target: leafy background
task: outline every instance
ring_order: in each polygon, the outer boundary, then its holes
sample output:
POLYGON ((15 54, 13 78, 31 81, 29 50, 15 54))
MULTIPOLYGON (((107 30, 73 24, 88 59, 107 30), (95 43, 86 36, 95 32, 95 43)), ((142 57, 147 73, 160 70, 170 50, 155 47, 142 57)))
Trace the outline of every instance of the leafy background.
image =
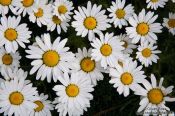
MULTIPOLYGON (((110 78, 107 74, 104 74, 104 80, 99 82, 97 86, 95 87, 95 91, 93 92, 94 98, 91 102, 91 107, 87 109, 89 110, 83 114, 85 115, 92 116, 114 116, 118 115, 125 116, 125 115, 129 116, 136 115, 136 112, 139 106, 140 98, 132 93, 126 98, 122 95, 119 95, 109 82, 110 78)), ((166 87, 171 85, 175 85, 175 38, 169 33, 167 29, 163 28, 163 32, 160 34, 158 34, 158 47, 163 53, 159 55, 160 59, 157 64, 153 64, 150 68, 144 68, 145 73, 148 77, 152 72, 156 75, 158 81, 162 77, 164 77, 164 86, 166 87)), ((44 33, 50 33, 53 41, 58 35, 64 38, 68 38, 67 46, 69 46, 71 51, 75 53, 78 47, 79 48, 85 47, 89 48, 91 47, 89 42, 87 38, 82 38, 76 35, 75 29, 69 26, 67 34, 63 32, 59 35, 57 34, 56 30, 53 32, 47 32, 47 28, 45 27, 40 28, 36 25, 29 22, 27 17, 22 19, 22 21, 28 24, 31 31, 33 31, 31 41, 32 41, 29 45, 35 41, 35 37, 40 35, 44 33)), ((54 85, 59 84, 59 82, 55 83, 48 83, 45 81, 36 81, 35 77, 35 73, 34 75, 30 75, 28 79, 30 79, 34 85, 38 88, 39 93, 44 93, 49 95, 49 99, 53 101, 56 96, 54 91, 52 89, 54 85)), ((169 0, 164 8, 158 8, 158 10, 152 11, 159 15, 157 22, 162 23, 164 17, 168 17, 169 12, 175 12, 175 5, 169 0)), ((145 0, 126 0, 127 5, 131 3, 134 7, 135 11, 138 14, 144 7, 147 11, 152 9, 146 9, 146 4, 145 0)), ((30 62, 32 61, 25 58, 25 50, 20 48, 19 51, 22 57, 20 64, 22 69, 26 71, 30 71, 31 67, 30 62)), ((111 4, 111 0, 89 0, 93 3, 103 6, 103 9, 107 9, 111 4)), ((121 33, 125 34, 125 26, 121 29, 112 27, 107 30, 107 32, 112 32, 116 35, 121 33)), ((79 6, 86 6, 88 0, 71 0, 74 4, 75 10, 79 6)), ((167 106, 173 111, 175 111, 175 103, 168 103, 167 106)), ((55 109, 54 111, 52 111, 53 116, 59 116, 55 109)), ((175 96, 175 91, 169 96, 175 96)), ((132 57, 135 57, 134 53, 132 57)), ((106 14, 108 15, 108 11, 106 14)))

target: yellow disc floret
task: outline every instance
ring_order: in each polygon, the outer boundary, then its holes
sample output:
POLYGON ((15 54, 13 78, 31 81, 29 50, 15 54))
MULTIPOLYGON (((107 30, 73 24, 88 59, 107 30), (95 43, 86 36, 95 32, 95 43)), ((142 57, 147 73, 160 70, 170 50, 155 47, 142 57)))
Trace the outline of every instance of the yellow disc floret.
POLYGON ((55 24, 60 25, 61 24, 61 20, 56 16, 54 16, 53 15, 52 20, 55 24))
POLYGON ((68 11, 66 6, 62 5, 61 4, 58 8, 58 12, 61 14, 64 14, 68 11))
POLYGON ((55 51, 51 50, 48 51, 43 54, 43 62, 46 66, 50 67, 54 67, 55 66, 59 63, 60 59, 60 58, 59 54, 55 51))
POLYGON ((0 4, 3 6, 9 6, 11 4, 12 0, 0 0, 0 4))
POLYGON ((121 77, 121 81, 124 85, 128 85, 132 84, 133 80, 133 75, 132 77, 131 73, 126 72, 122 74, 121 77))
POLYGON ((116 12, 116 17, 119 19, 123 19, 125 16, 126 15, 125 10, 121 9, 118 9, 116 12))
POLYGON ((84 72, 90 72, 94 70, 95 66, 95 61, 94 60, 90 60, 92 59, 88 57, 83 59, 82 59, 80 64, 81 68, 84 72))
POLYGON ((17 91, 16 92, 12 92, 9 96, 9 100, 12 105, 21 105, 23 103, 24 99, 24 97, 22 93, 17 91))
POLYGON ((160 0, 151 0, 151 2, 155 3, 159 1, 160 0))
POLYGON ((169 27, 174 28, 175 28, 175 19, 169 19, 168 23, 169 27))
POLYGON ((44 106, 44 104, 40 101, 39 100, 34 102, 38 107, 34 109, 36 111, 34 112, 39 112, 43 110, 44 106))
POLYGON ((79 93, 79 87, 78 86, 74 84, 71 84, 67 86, 66 89, 66 94, 70 97, 76 97, 79 93))
POLYGON ((42 8, 38 8, 38 12, 34 13, 34 15, 38 18, 43 16, 43 9, 42 8))
POLYGON ((101 46, 100 50, 102 55, 104 56, 108 56, 112 54, 112 48, 109 44, 105 44, 101 46))
POLYGON ((150 103, 155 104, 160 104, 163 100, 164 96, 161 90, 156 88, 152 89, 147 93, 148 100, 149 98, 150 103))
POLYGON ((126 49, 128 47, 128 43, 126 41, 122 41, 124 42, 123 47, 126 49))
POLYGON ((150 57, 152 53, 152 51, 148 48, 146 48, 142 50, 142 56, 146 58, 150 57))
POLYGON ((147 35, 149 31, 149 25, 146 23, 142 23, 138 24, 136 29, 138 34, 142 35, 143 36, 147 35))
POLYGON ((13 60, 13 57, 9 54, 4 54, 2 58, 2 60, 3 64, 8 65, 12 64, 13 60))
POLYGON ((16 40, 18 36, 18 34, 16 30, 12 28, 8 28, 4 33, 4 36, 7 40, 12 41, 16 40))
POLYGON ((95 29, 97 25, 97 22, 95 18, 93 17, 87 17, 84 21, 84 25, 86 29, 91 30, 95 29))
POLYGON ((34 4, 34 0, 23 0, 22 3, 24 7, 29 7, 33 5, 34 4))

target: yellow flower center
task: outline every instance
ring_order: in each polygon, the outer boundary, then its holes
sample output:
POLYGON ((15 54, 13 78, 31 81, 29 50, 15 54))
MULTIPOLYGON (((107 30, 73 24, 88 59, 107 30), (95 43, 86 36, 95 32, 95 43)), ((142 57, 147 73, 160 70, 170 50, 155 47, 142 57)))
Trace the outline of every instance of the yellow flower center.
POLYGON ((13 41, 17 39, 18 34, 16 30, 11 28, 7 29, 4 33, 5 38, 10 41, 13 41))
POLYGON ((174 28, 175 28, 175 19, 169 19, 168 23, 169 27, 174 28))
POLYGON ((125 10, 121 9, 118 9, 116 12, 116 17, 119 19, 123 19, 125 16, 126 15, 125 10))
POLYGON ((164 96, 161 90, 156 88, 153 88, 155 89, 151 89, 148 93, 147 96, 149 100, 152 104, 160 104, 163 100, 164 96))
POLYGON ((146 23, 141 23, 139 24, 138 24, 136 29, 138 34, 143 35, 143 36, 147 35, 147 34, 149 31, 149 25, 146 23))
POLYGON ((58 8, 58 12, 61 14, 65 14, 67 11, 67 7, 63 5, 60 5, 58 8))
POLYGON ((133 77, 130 73, 126 72, 122 74, 121 77, 121 81, 124 85, 128 85, 132 83, 133 81, 133 77))
POLYGON ((29 7, 33 5, 34 4, 34 0, 23 0, 22 3, 24 7, 29 7))
POLYGON ((75 97, 79 94, 79 90, 78 86, 74 84, 71 84, 67 86, 66 89, 66 94, 70 97, 75 97))
POLYGON ((17 91, 16 92, 12 92, 9 96, 9 100, 12 105, 19 105, 23 103, 24 99, 24 97, 22 93, 17 91))
POLYGON ((93 17, 87 17, 84 21, 84 25, 86 29, 91 30, 95 29, 97 25, 97 22, 95 18, 93 17))
POLYGON ((81 68, 84 72, 90 72, 94 70, 95 66, 95 61, 90 59, 89 57, 82 59, 80 64, 81 68))
POLYGON ((60 59, 60 58, 59 54, 55 51, 51 50, 48 51, 43 54, 43 62, 46 66, 50 67, 54 67, 55 66, 59 63, 60 59))
POLYGON ((60 25, 61 24, 61 20, 56 16, 54 16, 53 15, 52 20, 55 24, 60 25))
POLYGON ((123 47, 126 49, 128 47, 128 43, 126 41, 122 41, 124 42, 123 47))
POLYGON ((12 56, 9 54, 4 54, 2 58, 2 60, 3 64, 8 65, 12 64, 13 60, 12 56))
POLYGON ((12 0, 0 0, 0 4, 4 6, 7 6, 11 4, 12 0))
POLYGON ((151 2, 155 3, 159 1, 160 0, 151 0, 151 2))
POLYGON ((142 50, 142 55, 147 58, 151 56, 152 52, 149 48, 144 48, 146 49, 142 50))
POLYGON ((34 13, 34 15, 38 18, 43 16, 43 9, 42 8, 38 8, 38 12, 34 13))
POLYGON ((122 67, 123 67, 123 62, 122 62, 118 60, 118 64, 122 67))
POLYGON ((101 46, 100 50, 102 54, 102 55, 107 56, 111 55, 112 53, 112 48, 109 44, 105 44, 101 46))
POLYGON ((39 112, 43 110, 44 106, 44 104, 40 101, 36 101, 34 102, 38 107, 34 109, 36 111, 34 112, 39 112))

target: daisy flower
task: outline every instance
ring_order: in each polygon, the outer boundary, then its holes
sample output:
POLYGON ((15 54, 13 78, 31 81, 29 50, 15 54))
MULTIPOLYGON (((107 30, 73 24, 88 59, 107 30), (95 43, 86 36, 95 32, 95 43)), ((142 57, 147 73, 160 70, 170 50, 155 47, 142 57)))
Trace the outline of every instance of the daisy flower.
POLYGON ((14 7, 13 9, 13 7, 15 3, 15 0, 1 0, 0 3, 0 14, 2 15, 6 15, 9 11, 9 9, 13 12, 14 7))
POLYGON ((105 14, 106 11, 105 10, 101 10, 102 6, 103 5, 97 6, 95 3, 92 7, 92 5, 90 1, 88 1, 87 6, 87 8, 83 7, 78 7, 78 12, 77 10, 73 11, 75 12, 74 19, 76 20, 72 22, 72 26, 74 27, 77 32, 77 35, 80 36, 85 37, 87 34, 88 36, 89 41, 92 41, 95 37, 95 33, 99 34, 103 32, 100 31, 104 31, 111 26, 108 24, 109 20, 108 20, 106 15, 105 14))
POLYGON ((67 28, 71 25, 68 24, 69 20, 68 19, 61 21, 62 20, 57 17, 59 16, 53 15, 52 15, 48 24, 47 25, 47 30, 54 31, 56 27, 57 31, 57 33, 60 34, 61 33, 61 29, 65 32, 67 32, 67 28))
POLYGON ((20 68, 21 69, 16 68, 12 69, 8 68, 10 69, 4 70, 4 73, 3 71, 2 75, 4 79, 4 80, 8 81, 16 79, 17 80, 21 80, 22 78, 25 82, 23 83, 28 84, 32 82, 29 80, 27 80, 28 73, 26 70, 26 72, 20 68))
POLYGON ((29 14, 29 20, 34 23, 36 22, 39 27, 41 27, 43 25, 48 25, 46 24, 50 23, 50 18, 52 17, 52 13, 51 15, 52 11, 51 4, 46 5, 48 1, 46 0, 38 0, 38 3, 37 1, 36 6, 37 10, 30 13, 29 14))
MULTIPOLYGON (((116 63, 115 65, 121 65, 119 66, 123 67, 125 62, 132 61, 133 61, 132 57, 131 57, 127 55, 123 55, 123 57, 119 58, 116 63)), ((114 68, 115 68, 115 67, 114 66, 114 68)))
POLYGON ((141 97, 140 106, 137 112, 139 112, 144 111, 142 112, 146 115, 151 115, 151 114, 155 115, 162 114, 166 114, 168 113, 166 112, 171 110, 166 106, 165 105, 166 102, 174 102, 175 100, 175 98, 172 98, 166 95, 170 94, 173 90, 174 86, 170 86, 166 88, 163 86, 162 85, 164 79, 162 78, 161 77, 160 81, 158 85, 155 77, 152 73, 151 78, 151 83, 150 83, 147 81, 144 83, 143 84, 145 88, 139 88, 141 89, 135 92, 136 95, 140 95, 141 97))
POLYGON ((147 8, 151 8, 152 9, 157 10, 158 7, 164 8, 165 5, 168 0, 146 0, 147 6, 147 8))
POLYGON ((14 114, 16 116, 24 116, 28 115, 27 111, 32 111, 33 109, 37 107, 37 105, 33 103, 35 101, 39 99, 36 95, 37 95, 37 92, 35 87, 32 87, 32 83, 25 84, 24 78, 19 80, 15 78, 14 79, 14 80, 2 82, 0 86, 1 86, 0 93, 0 112, 3 113, 4 111, 4 115, 12 116, 14 114))
POLYGON ((175 3, 175 0, 172 0, 173 3, 175 3))
POLYGON ((170 31, 174 36, 175 34, 175 13, 169 13, 169 18, 165 18, 163 19, 164 21, 163 26, 169 29, 169 33, 170 31))
POLYGON ((1 35, 0 42, 0 46, 1 46, 5 45, 5 49, 8 53, 12 52, 15 53, 18 48, 18 44, 23 48, 25 48, 25 44, 23 43, 29 43, 29 40, 28 39, 32 36, 29 34, 33 33, 28 29, 27 24, 24 23, 20 24, 19 24, 21 20, 21 18, 19 15, 16 19, 13 15, 13 17, 8 17, 8 18, 4 16, 1 18, 0 31, 0 37, 1 35))
POLYGON ((36 72, 38 70, 36 77, 37 80, 41 78, 41 80, 45 80, 43 79, 47 78, 47 80, 50 84, 52 77, 54 81, 55 82, 61 78, 62 78, 63 71, 64 72, 69 72, 70 66, 69 66, 72 61, 73 63, 74 55, 72 52, 68 52, 69 48, 70 47, 65 47, 65 45, 67 41, 67 39, 60 40, 62 39, 59 37, 58 36, 52 45, 51 40, 51 39, 49 34, 45 34, 40 37, 36 37, 36 44, 38 45, 33 45, 29 46, 29 50, 25 50, 27 51, 25 52, 29 54, 26 57, 33 60, 30 64, 34 67, 30 70, 30 74, 32 74, 36 72))
POLYGON ((7 53, 5 49, 3 48, 5 47, 0 47, 0 67, 1 73, 2 73, 9 68, 14 69, 14 68, 18 68, 20 65, 19 61, 21 58, 21 57, 18 52, 14 53, 7 53))
POLYGON ((77 70, 74 72, 78 72, 81 76, 82 74, 82 77, 89 78, 91 81, 93 85, 97 85, 97 81, 102 80, 104 79, 102 78, 104 78, 102 73, 100 73, 104 71, 102 67, 101 67, 99 62, 95 62, 97 61, 91 59, 91 55, 92 51, 91 47, 88 51, 84 46, 83 50, 82 51, 79 47, 78 52, 77 54, 76 52, 76 56, 77 62, 76 61, 77 66, 76 69, 73 70, 77 70))
POLYGON ((142 43, 142 44, 138 46, 138 52, 135 54, 137 54, 136 58, 143 64, 141 65, 145 65, 145 67, 149 67, 147 66, 152 65, 152 62, 157 63, 157 60, 160 58, 155 54, 161 53, 161 51, 155 49, 157 49, 157 46, 153 45, 155 44, 150 43, 150 44, 147 42, 144 43, 142 43))
POLYGON ((97 38, 93 40, 91 44, 94 48, 92 50, 92 60, 93 58, 96 62, 100 61, 102 67, 106 69, 108 67, 106 66, 114 67, 114 62, 118 61, 118 59, 122 57, 122 50, 124 50, 124 47, 121 46, 125 43, 123 41, 122 43, 119 39, 118 40, 116 35, 115 37, 113 33, 107 33, 103 36, 101 33, 100 39, 97 38))
POLYGON ((36 1, 38 0, 14 0, 15 2, 14 9, 14 11, 15 9, 14 14, 18 15, 22 14, 23 17, 27 15, 26 14, 32 13, 33 11, 37 11, 36 5, 36 1))
POLYGON ((73 12, 70 12, 74 9, 73 4, 71 1, 65 0, 55 0, 54 4, 53 2, 53 7, 54 11, 53 9, 53 15, 55 15, 62 21, 68 19, 70 20, 72 18, 69 16, 73 14, 73 12))
POLYGON ((81 115, 83 114, 83 110, 87 110, 87 107, 90 107, 90 100, 94 99, 90 92, 91 92, 95 89, 93 89, 93 85, 91 85, 91 83, 90 79, 86 78, 83 77, 78 74, 80 73, 72 73, 70 77, 69 77, 68 73, 64 73, 64 78, 62 78, 60 82, 64 85, 58 85, 54 86, 53 90, 57 92, 56 93, 58 97, 56 103, 57 101, 56 107, 55 107, 60 114, 63 114, 63 116, 67 114, 70 116, 81 115), (61 108, 60 106, 61 104, 61 108))
POLYGON ((122 40, 120 41, 124 42, 123 46, 125 49, 123 51, 124 54, 132 54, 134 48, 135 49, 137 46, 136 45, 131 42, 133 41, 129 38, 130 37, 125 34, 120 34, 117 39, 122 40))
POLYGON ((48 95, 44 95, 43 93, 39 95, 39 97, 40 99, 36 101, 33 102, 38 106, 33 110, 33 111, 29 113, 29 116, 52 116, 50 111, 53 110, 53 104, 52 106, 51 101, 47 100, 48 99, 48 95))
POLYGON ((126 6, 125 7, 126 0, 116 0, 116 2, 113 2, 112 0, 112 5, 111 7, 107 9, 110 13, 109 16, 109 17, 113 18, 109 21, 114 24, 115 27, 119 27, 121 30, 122 26, 127 26, 128 24, 129 17, 131 17, 134 12, 134 7, 130 4, 126 6))
POLYGON ((134 43, 138 43, 140 39, 143 44, 145 41, 149 41, 150 42, 155 43, 158 38, 157 37, 156 33, 161 33, 162 31, 161 32, 162 27, 160 23, 154 23, 155 21, 158 17, 158 15, 155 15, 154 17, 154 12, 150 12, 150 10, 146 15, 145 10, 144 8, 139 14, 138 17, 135 13, 132 18, 131 16, 129 19, 129 23, 130 23, 132 27, 128 27, 127 26, 126 31, 130 38, 132 38, 132 42, 134 43))
POLYGON ((140 88, 140 87, 139 83, 143 83, 145 82, 145 78, 146 76, 144 75, 144 71, 141 71, 142 67, 143 66, 137 66, 137 62, 135 61, 131 61, 129 60, 125 62, 124 61, 123 66, 121 66, 119 65, 114 68, 110 68, 110 76, 112 76, 111 81, 110 79, 109 83, 114 84, 113 88, 117 88, 117 90, 120 95, 123 94, 124 94, 125 97, 129 95, 130 93, 130 88, 133 91, 135 91, 140 88))

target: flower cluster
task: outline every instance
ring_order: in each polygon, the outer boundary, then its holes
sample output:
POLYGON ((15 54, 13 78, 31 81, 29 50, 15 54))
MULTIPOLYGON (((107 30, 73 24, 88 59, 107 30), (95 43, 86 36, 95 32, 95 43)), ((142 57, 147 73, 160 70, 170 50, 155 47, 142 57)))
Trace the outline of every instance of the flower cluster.
POLYGON ((10 116, 51 116, 51 110, 56 109, 60 116, 76 116, 83 115, 86 110, 90 107, 90 101, 94 99, 92 93, 99 80, 103 80, 105 72, 111 77, 109 83, 112 84, 119 94, 125 97, 133 93, 141 98, 140 105, 137 112, 141 112, 145 115, 151 115, 166 114, 170 109, 164 104, 167 102, 174 102, 175 98, 167 96, 173 91, 173 86, 163 87, 163 78, 161 78, 158 85, 156 77, 152 73, 150 77, 146 75, 143 69, 150 67, 153 63, 157 63, 161 52, 158 48, 157 42, 159 38, 158 35, 162 32, 162 28, 166 27, 173 36, 175 35, 175 13, 169 13, 169 18, 164 18, 162 24, 157 21, 158 17, 152 10, 156 10, 165 6, 168 0, 145 0, 148 10, 143 9, 137 14, 132 4, 128 4, 125 0, 120 0, 112 1, 110 7, 104 10, 101 5, 94 4, 88 1, 87 6, 78 6, 74 11, 73 2, 66 0, 56 0, 52 1, 42 0, 0 0, 0 36, 0 72, 2 76, 0 79, 0 113, 10 116), (77 48, 77 52, 73 53, 67 43, 70 40, 61 36, 60 33, 66 33, 70 25, 75 31, 77 36, 88 39, 90 48, 77 48), (53 90, 57 96, 54 101, 48 100, 49 96, 37 89, 29 78, 29 75, 34 75, 36 79, 42 81, 46 80, 48 84, 55 83, 53 90), (31 41, 33 30, 30 29, 28 23, 22 20, 27 17, 31 23, 37 24, 38 28, 46 26, 47 30, 43 30, 43 35, 36 35, 34 42, 31 41), (31 66, 28 76, 28 72, 23 71, 20 61, 23 57, 31 61, 31 66), (115 36, 115 33, 106 31, 113 26, 119 30, 124 28, 125 32, 115 36), (27 56, 22 55, 19 49, 23 49, 27 56), (50 34, 57 32, 57 39, 50 34))

